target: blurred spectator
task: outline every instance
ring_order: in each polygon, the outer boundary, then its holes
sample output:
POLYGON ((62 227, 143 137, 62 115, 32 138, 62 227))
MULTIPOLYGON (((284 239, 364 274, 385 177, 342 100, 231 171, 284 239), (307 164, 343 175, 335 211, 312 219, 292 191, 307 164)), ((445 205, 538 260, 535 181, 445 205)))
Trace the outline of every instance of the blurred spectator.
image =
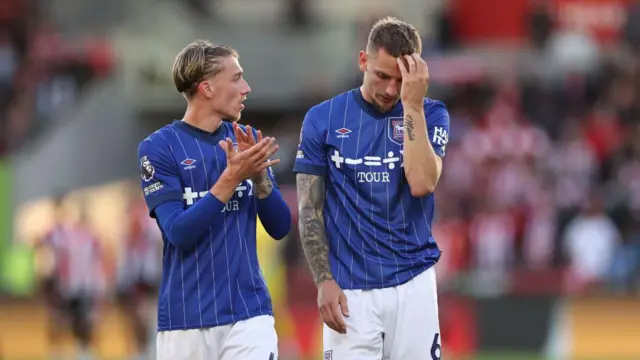
POLYGON ((623 32, 623 39, 630 48, 636 53, 640 54, 640 1, 637 0, 631 4, 628 11, 627 20, 623 32))
POLYGON ((71 330, 76 341, 80 359, 90 358, 91 347, 93 339, 93 326, 95 319, 97 306, 106 293, 106 271, 101 242, 94 234, 89 225, 86 212, 82 208, 78 220, 72 224, 68 221, 69 217, 65 209, 65 197, 59 196, 54 200, 53 207, 55 222, 53 229, 37 244, 37 248, 46 249, 51 262, 43 283, 43 288, 51 318, 49 337, 54 357, 59 357, 63 351, 60 347, 62 338, 67 330, 71 330))
POLYGON ((4 100, 10 88, 17 70, 18 55, 13 46, 9 33, 5 31, 0 31, 0 89, 2 98, 4 100))
POLYGON ((585 202, 592 185, 597 179, 599 172, 597 157, 595 152, 585 138, 585 134, 580 123, 572 119, 567 119, 559 142, 557 142, 549 160, 550 169, 556 177, 554 184, 553 194, 556 205, 560 211, 572 211, 585 202))
POLYGON ((287 13, 286 17, 289 24, 293 27, 298 29, 302 29, 311 24, 311 14, 308 0, 287 0, 287 13))
MULTIPOLYGON (((605 170, 608 161, 619 149, 622 144, 623 129, 618 116, 610 104, 598 104, 590 115, 586 119, 586 135, 591 147, 594 151, 602 170, 605 170)), ((602 175, 606 177, 607 173, 602 175)))
POLYGON ((623 239, 623 242, 620 247, 616 249, 614 255, 615 261, 612 262, 610 271, 611 273, 611 284, 613 290, 621 292, 632 292, 640 290, 640 234, 635 230, 632 234, 623 239))
MULTIPOLYGON (((430 14, 428 15, 429 19, 435 18, 435 31, 436 35, 434 44, 432 44, 431 50, 436 50, 436 49, 444 51, 456 49, 459 44, 454 27, 452 6, 446 1, 437 15, 433 16, 430 14)), ((424 46, 425 49, 431 48, 428 46, 424 46)))
MULTIPOLYGON (((15 76, 17 70, 18 56, 12 43, 8 31, 0 28, 0 134, 3 133, 6 125, 5 117, 3 115, 3 110, 7 108, 11 99, 12 91, 12 87, 15 76)), ((4 136, 0 136, 0 157, 5 150, 6 146, 4 136)))
POLYGON ((516 227, 515 220, 504 205, 489 197, 479 204, 482 208, 482 212, 476 215, 470 226, 470 243, 474 250, 475 266, 482 272, 494 276, 503 275, 514 266, 516 227))
POLYGON ((601 195, 593 192, 579 215, 570 222, 564 234, 564 244, 570 268, 568 290, 574 292, 589 290, 605 283, 608 277, 613 261, 615 252, 621 241, 621 235, 615 224, 604 211, 601 195))
POLYGON ((524 230, 523 258, 524 262, 529 268, 536 269, 547 269, 551 267, 553 258, 555 245, 554 241, 556 233, 557 221, 557 210, 554 203, 552 194, 548 191, 541 191, 533 201, 524 230))
POLYGON ((457 214, 458 208, 457 204, 451 202, 438 204, 441 206, 438 218, 433 227, 433 235, 438 241, 439 246, 442 252, 441 258, 436 269, 439 286, 443 286, 442 289, 446 288, 460 271, 466 271, 469 267, 469 250, 467 241, 468 229, 466 222, 457 214))
POLYGON ((530 41, 534 49, 541 50, 545 48, 553 30, 553 19, 551 14, 550 3, 546 0, 538 0, 533 2, 528 20, 530 41))
POLYGON ((153 350, 151 333, 155 333, 154 316, 150 316, 155 310, 155 297, 159 288, 162 274, 162 235, 154 219, 149 217, 147 208, 143 198, 138 193, 130 198, 129 215, 130 222, 118 256, 117 290, 119 303, 132 330, 135 340, 131 343, 135 360, 151 359, 153 350))

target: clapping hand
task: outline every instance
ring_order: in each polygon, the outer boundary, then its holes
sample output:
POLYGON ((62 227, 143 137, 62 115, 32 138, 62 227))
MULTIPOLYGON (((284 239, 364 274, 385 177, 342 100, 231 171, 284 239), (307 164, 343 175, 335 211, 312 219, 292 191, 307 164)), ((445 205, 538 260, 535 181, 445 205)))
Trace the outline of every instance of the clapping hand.
MULTIPOLYGON (((245 126, 245 131, 241 130, 243 129, 234 121, 233 126, 239 152, 245 151, 263 140, 263 136, 261 131, 259 129, 256 133, 257 136, 254 136, 253 130, 250 125, 245 126)), ((253 182, 257 184, 261 183, 261 180, 267 179, 266 167, 264 170, 256 174, 252 178, 253 182)), ((279 161, 271 160, 269 166, 276 165, 279 161)))
POLYGON ((235 135, 238 146, 238 151, 242 152, 247 150, 256 144, 263 140, 263 136, 260 130, 257 131, 257 140, 254 136, 253 131, 250 125, 245 126, 245 131, 241 130, 243 129, 234 121, 233 126, 235 135))
MULTIPOLYGON (((263 138, 259 132, 260 139, 257 143, 253 136, 244 135, 251 139, 243 137, 238 137, 238 132, 242 133, 237 124, 234 124, 238 146, 236 148, 230 138, 218 142, 227 155, 227 170, 230 176, 239 182, 251 178, 258 176, 270 166, 280 163, 280 159, 270 159, 278 149, 278 145, 275 144, 275 138, 263 138)), ((252 131, 249 127, 247 131, 252 131)))

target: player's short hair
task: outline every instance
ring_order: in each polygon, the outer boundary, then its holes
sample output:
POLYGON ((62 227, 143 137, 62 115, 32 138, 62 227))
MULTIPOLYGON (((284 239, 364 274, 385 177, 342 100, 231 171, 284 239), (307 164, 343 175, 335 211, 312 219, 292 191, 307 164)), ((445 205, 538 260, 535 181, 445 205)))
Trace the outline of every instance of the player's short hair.
POLYGON ((410 24, 393 17, 385 17, 374 24, 369 34, 367 46, 367 51, 377 51, 382 48, 390 55, 394 57, 398 57, 415 53, 421 54, 422 50, 422 42, 419 33, 414 26, 410 24))
POLYGON ((187 46, 179 52, 173 64, 172 75, 177 91, 189 97, 195 94, 198 84, 205 79, 217 75, 222 69, 222 60, 227 57, 239 57, 237 51, 228 46, 222 45, 215 45, 210 42, 203 40, 197 40, 187 46))

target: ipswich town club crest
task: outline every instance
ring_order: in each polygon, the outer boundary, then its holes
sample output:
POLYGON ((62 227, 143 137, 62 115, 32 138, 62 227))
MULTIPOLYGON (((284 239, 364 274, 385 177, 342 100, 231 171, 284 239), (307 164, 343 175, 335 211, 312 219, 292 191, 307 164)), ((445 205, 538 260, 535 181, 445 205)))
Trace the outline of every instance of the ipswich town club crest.
POLYGON ((391 141, 399 145, 403 145, 404 135, 404 122, 402 117, 390 117, 388 123, 388 136, 391 141))

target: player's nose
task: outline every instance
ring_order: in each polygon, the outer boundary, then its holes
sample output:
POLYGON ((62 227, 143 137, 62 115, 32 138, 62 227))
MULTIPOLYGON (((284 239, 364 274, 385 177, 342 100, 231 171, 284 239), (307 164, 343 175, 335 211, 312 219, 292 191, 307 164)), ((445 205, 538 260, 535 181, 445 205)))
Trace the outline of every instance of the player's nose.
POLYGON ((397 97, 399 93, 400 87, 397 82, 391 80, 386 88, 386 95, 389 97, 393 97, 393 98, 397 97))
POLYGON ((251 92, 251 88, 248 83, 244 80, 243 81, 243 85, 241 89, 243 95, 246 95, 250 93, 251 92))
POLYGON ((388 87, 386 90, 386 96, 390 98, 395 98, 397 97, 399 93, 397 89, 396 88, 392 88, 388 87))

